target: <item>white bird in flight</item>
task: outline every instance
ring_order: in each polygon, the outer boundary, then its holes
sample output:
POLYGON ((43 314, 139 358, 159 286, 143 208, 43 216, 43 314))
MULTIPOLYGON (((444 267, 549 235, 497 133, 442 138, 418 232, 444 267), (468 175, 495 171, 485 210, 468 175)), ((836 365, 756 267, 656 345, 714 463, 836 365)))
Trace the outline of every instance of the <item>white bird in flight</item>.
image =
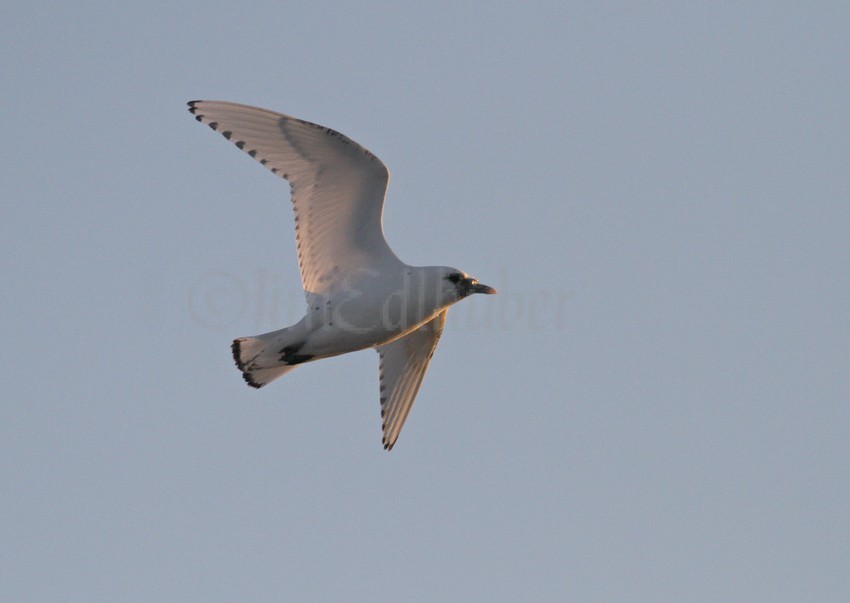
POLYGON ((497 292, 454 267, 411 267, 397 258, 382 235, 382 208, 390 174, 380 159, 354 141, 329 128, 264 109, 221 101, 190 101, 189 112, 290 184, 294 212, 299 266, 308 305, 306 315, 294 325, 274 332, 233 340, 231 352, 248 385, 260 388, 303 363, 374 347, 380 356, 380 398, 384 449, 392 449, 408 415, 442 331, 449 306, 473 293, 493 294, 497 292))

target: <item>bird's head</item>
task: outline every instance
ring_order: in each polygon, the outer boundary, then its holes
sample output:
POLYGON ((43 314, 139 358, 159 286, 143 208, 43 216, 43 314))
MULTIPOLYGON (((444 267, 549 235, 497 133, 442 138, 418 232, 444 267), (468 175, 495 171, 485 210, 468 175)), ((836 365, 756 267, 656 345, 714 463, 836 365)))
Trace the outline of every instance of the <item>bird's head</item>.
POLYGON ((492 287, 479 283, 478 280, 457 269, 451 268, 446 268, 443 278, 447 287, 456 295, 456 299, 460 300, 474 293, 491 294, 498 292, 492 287))

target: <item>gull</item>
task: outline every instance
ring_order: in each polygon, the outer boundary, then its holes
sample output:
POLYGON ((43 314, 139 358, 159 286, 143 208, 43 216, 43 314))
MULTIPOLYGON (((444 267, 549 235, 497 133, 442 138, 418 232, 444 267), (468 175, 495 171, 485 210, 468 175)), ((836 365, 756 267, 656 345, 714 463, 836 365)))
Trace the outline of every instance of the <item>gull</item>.
MULTIPOLYGON (((187 106, 196 119, 212 128, 275 174, 289 182, 295 222, 298 261, 307 303, 306 315, 296 324, 270 333, 234 339, 231 346, 234 359, 248 385, 258 389, 304 363, 374 347, 379 355, 380 401, 384 449, 392 449, 409 414, 445 324, 448 307, 473 293, 493 294, 497 291, 456 268, 436 266, 420 267, 404 264, 393 252, 383 236, 382 211, 390 172, 379 158, 349 138, 330 128, 260 108, 220 101, 190 101, 187 106)), ((256 241, 258 250, 262 254, 265 241, 256 241)))

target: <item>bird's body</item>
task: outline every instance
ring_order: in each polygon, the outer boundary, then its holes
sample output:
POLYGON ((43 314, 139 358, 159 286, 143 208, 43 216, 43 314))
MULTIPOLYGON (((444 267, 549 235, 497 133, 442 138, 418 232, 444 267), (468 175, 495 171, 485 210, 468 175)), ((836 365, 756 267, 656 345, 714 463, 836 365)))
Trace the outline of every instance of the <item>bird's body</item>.
POLYGON ((305 316, 297 323, 287 328, 251 338, 239 338, 234 343, 234 355, 250 384, 258 387, 272 380, 253 373, 259 370, 283 371, 298 364, 390 343, 435 318, 438 313, 456 300, 451 298, 453 288, 440 287, 439 279, 443 269, 436 267, 405 267, 378 273, 364 272, 349 279, 348 286, 324 298, 314 296, 305 316), (262 341, 264 353, 257 356, 256 348, 246 348, 253 341, 262 341))
POLYGON ((196 119, 211 126, 277 175, 290 181, 295 217, 299 264, 308 307, 304 318, 290 327, 258 336, 238 338, 231 344, 234 358, 248 385, 261 387, 302 363, 374 347, 380 354, 381 400, 385 449, 392 447, 408 414, 441 333, 448 307, 471 293, 496 293, 454 267, 411 267, 397 258, 383 238, 381 219, 389 172, 380 160, 355 142, 328 128, 258 108, 217 101, 193 101, 188 104, 196 119))

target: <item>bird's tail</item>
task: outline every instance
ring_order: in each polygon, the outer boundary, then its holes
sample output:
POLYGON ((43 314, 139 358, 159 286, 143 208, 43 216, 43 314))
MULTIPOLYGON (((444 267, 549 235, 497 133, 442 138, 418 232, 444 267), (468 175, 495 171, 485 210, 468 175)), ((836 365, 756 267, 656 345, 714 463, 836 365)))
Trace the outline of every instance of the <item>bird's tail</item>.
POLYGON ((290 327, 281 330, 252 337, 245 337, 234 340, 231 347, 234 359, 238 368, 242 371, 244 380, 252 387, 259 388, 267 384, 290 371, 300 364, 310 360, 314 357, 310 355, 299 354, 300 349, 304 344, 304 340, 300 341, 295 337, 297 330, 290 327))

